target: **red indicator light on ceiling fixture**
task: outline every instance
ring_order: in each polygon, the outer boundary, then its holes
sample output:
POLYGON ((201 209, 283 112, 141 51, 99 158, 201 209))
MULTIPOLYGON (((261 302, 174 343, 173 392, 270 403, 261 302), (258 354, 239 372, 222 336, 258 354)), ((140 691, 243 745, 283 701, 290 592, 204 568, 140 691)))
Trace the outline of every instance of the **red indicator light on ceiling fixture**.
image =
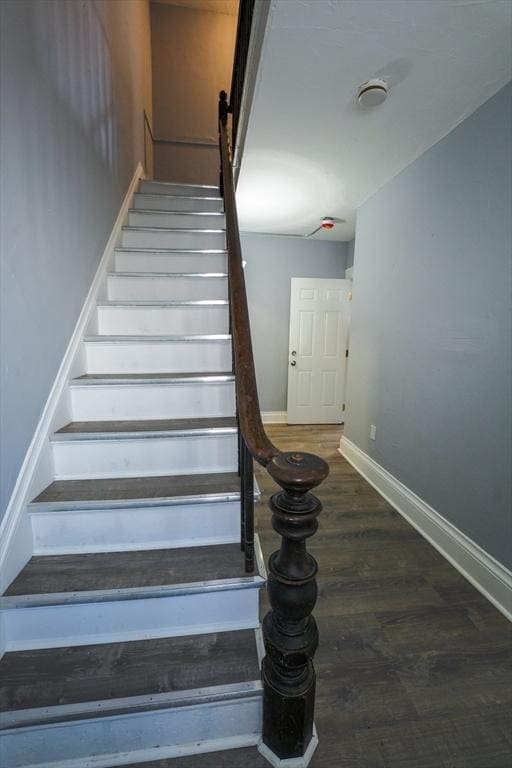
POLYGON ((325 217, 322 219, 321 228, 329 230, 334 228, 335 221, 330 217, 325 217))

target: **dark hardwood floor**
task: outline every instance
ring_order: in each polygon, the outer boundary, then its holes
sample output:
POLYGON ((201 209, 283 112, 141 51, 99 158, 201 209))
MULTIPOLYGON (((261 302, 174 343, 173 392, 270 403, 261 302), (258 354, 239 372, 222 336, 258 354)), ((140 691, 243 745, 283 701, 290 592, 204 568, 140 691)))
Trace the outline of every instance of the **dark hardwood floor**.
POLYGON ((41 594, 70 593, 97 590, 133 589, 156 586, 185 584, 219 579, 242 578, 246 577, 244 562, 238 545, 234 543, 210 546, 207 550, 204 546, 175 549, 149 550, 45 556, 33 556, 4 594, 8 597, 41 594))
POLYGON ((258 658, 254 630, 239 631, 90 645, 21 651, 13 654, 5 654, 0 663, 0 718, 7 712, 24 710, 36 707, 50 707, 129 697, 150 696, 218 685, 220 680, 226 685, 253 681, 259 678, 258 658))
MULTIPOLYGON (((331 473, 318 493, 324 505, 318 533, 309 546, 319 562, 319 598, 315 612, 320 632, 320 646, 316 657, 317 683, 316 725, 321 739, 310 768, 512 768, 512 625, 368 485, 338 453, 340 427, 288 427, 275 425, 267 431, 281 449, 301 449, 319 453, 330 463, 331 473)), ((149 768, 268 768, 254 748, 144 764, 149 768)), ((266 558, 279 541, 270 526, 267 498, 275 487, 264 470, 256 469, 263 496, 257 510, 257 525, 266 558)))

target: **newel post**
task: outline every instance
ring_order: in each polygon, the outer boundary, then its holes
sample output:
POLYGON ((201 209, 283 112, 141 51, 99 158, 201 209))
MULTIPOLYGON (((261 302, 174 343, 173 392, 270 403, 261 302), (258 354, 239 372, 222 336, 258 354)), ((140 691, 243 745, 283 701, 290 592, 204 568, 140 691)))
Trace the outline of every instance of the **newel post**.
POLYGON ((269 557, 268 591, 271 608, 263 620, 263 634, 266 653, 262 668, 264 690, 263 699, 263 735, 260 751, 273 765, 279 765, 278 761, 302 757, 306 766, 316 745, 313 730, 315 691, 315 673, 312 660, 318 644, 318 630, 312 613, 317 597, 317 562, 306 550, 306 540, 316 532, 318 526, 317 517, 321 510, 321 503, 310 491, 327 477, 329 470, 327 463, 315 455, 304 453, 280 453, 266 466, 269 473, 282 489, 271 497, 272 524, 277 533, 282 537, 280 549, 269 557))

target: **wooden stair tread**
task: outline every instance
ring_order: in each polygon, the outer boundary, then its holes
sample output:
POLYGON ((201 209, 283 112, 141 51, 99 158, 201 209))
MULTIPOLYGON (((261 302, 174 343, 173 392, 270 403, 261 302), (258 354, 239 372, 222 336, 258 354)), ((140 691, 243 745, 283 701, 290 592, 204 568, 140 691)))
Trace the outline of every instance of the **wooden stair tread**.
POLYGON ((119 246, 114 249, 116 253, 123 252, 135 252, 160 253, 184 255, 197 254, 227 254, 227 249, 223 248, 205 249, 197 248, 193 249, 187 248, 173 248, 151 247, 119 246))
POLYGON ((33 504, 77 502, 101 502, 131 500, 177 498, 209 495, 231 495, 240 493, 240 479, 236 473, 209 473, 193 475, 144 477, 119 477, 96 479, 64 480, 54 481, 33 500, 33 504))
POLYGON ((135 343, 139 344, 145 342, 150 344, 157 343, 182 342, 201 342, 224 341, 231 340, 231 334, 220 334, 216 333, 214 334, 95 334, 89 335, 84 338, 85 343, 103 343, 107 344, 116 343, 135 343))
POLYGON ((225 228, 201 227, 181 227, 183 228, 175 227, 161 226, 147 225, 124 225, 121 231, 154 231, 165 232, 186 233, 209 234, 221 234, 226 232, 225 228))
POLYGON ((259 680, 260 676, 254 630, 239 630, 219 633, 104 644, 12 652, 5 654, 0 661, 0 711, 15 711, 29 708, 46 707, 185 690, 259 680))
POLYGON ((147 278, 152 279, 157 278, 182 279, 180 278, 191 279, 227 279, 229 275, 225 272, 216 271, 212 272, 205 272, 197 271, 193 272, 145 271, 124 270, 107 273, 109 278, 147 278))
POLYGON ((149 379, 159 381, 173 380, 204 379, 216 379, 228 377, 230 380, 234 380, 234 375, 230 372, 203 372, 197 373, 191 372, 161 373, 127 373, 111 374, 107 373, 93 374, 84 374, 72 380, 73 383, 93 383, 98 381, 115 382, 135 382, 139 381, 144 382, 149 379))
MULTIPOLYGON (((128 211, 129 214, 155 214, 159 215, 163 214, 166 215, 200 216, 225 216, 225 211, 193 211, 168 209, 156 209, 132 207, 128 211)), ((207 200, 210 198, 200 198, 203 200, 207 200)))
POLYGON ((114 300, 108 300, 98 301, 95 305, 99 308, 104 308, 108 309, 117 308, 137 307, 150 308, 173 308, 192 307, 198 309, 216 307, 226 307, 229 303, 227 299, 152 299, 118 299, 114 300))
POLYGON ((147 550, 43 556, 33 556, 5 592, 5 597, 127 589, 135 589, 230 579, 245 578, 244 558, 237 543, 170 549, 147 550))
POLYGON ((100 421, 83 421, 71 422, 58 430, 55 434, 60 435, 107 433, 157 432, 188 431, 233 428, 237 426, 235 417, 217 417, 213 418, 175 419, 100 421))

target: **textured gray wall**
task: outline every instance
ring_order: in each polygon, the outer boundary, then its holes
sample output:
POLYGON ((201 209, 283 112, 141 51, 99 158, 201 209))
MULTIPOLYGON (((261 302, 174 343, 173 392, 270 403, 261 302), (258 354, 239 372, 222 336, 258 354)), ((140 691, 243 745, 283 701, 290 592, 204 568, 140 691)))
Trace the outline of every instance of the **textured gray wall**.
POLYGON ((354 264, 355 241, 355 238, 347 243, 347 254, 346 267, 347 269, 353 266, 354 264))
POLYGON ((0 316, 1 330, 1 515, 5 510, 24 457, 46 401, 130 179, 143 154, 142 109, 151 110, 149 11, 145 0, 118 3, 101 0, 93 2, 2 0, 1 7, 1 131, 1 242, 0 316))
POLYGON ((263 411, 285 411, 287 405, 288 351, 291 277, 343 278, 345 273, 346 250, 347 244, 343 242, 325 242, 285 236, 272 236, 244 233, 241 238, 243 257, 247 262, 245 272, 260 406, 263 411))
POLYGON ((354 272, 346 436, 501 562, 512 563, 511 474, 511 211, 511 102, 512 88, 510 84, 366 202, 358 212, 354 272), (369 440, 370 423, 377 426, 376 442, 369 440))

